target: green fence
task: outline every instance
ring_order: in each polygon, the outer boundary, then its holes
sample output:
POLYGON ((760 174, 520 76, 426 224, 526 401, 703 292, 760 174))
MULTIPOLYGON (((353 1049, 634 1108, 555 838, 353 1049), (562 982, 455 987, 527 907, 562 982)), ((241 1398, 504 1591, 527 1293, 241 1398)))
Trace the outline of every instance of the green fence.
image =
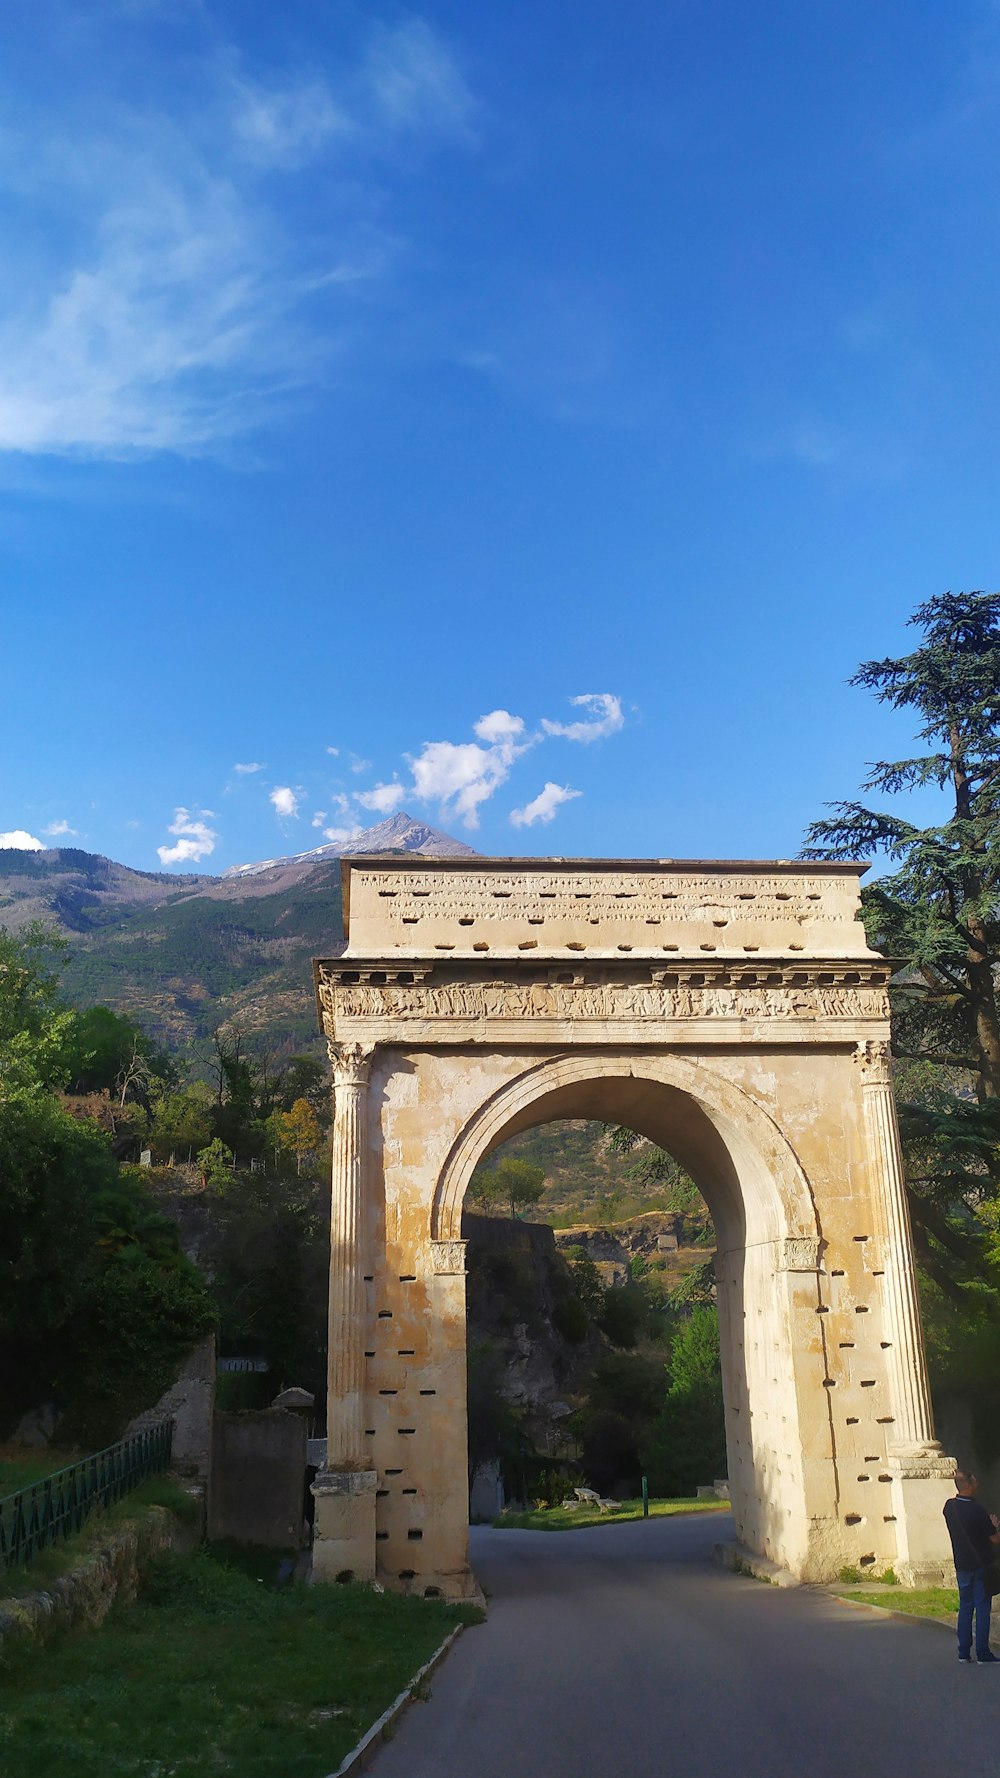
POLYGON ((92 1511, 118 1501, 147 1477, 164 1471, 170 1464, 173 1422, 165 1419, 0 1500, 0 1569, 28 1564, 39 1551, 81 1530, 92 1511))

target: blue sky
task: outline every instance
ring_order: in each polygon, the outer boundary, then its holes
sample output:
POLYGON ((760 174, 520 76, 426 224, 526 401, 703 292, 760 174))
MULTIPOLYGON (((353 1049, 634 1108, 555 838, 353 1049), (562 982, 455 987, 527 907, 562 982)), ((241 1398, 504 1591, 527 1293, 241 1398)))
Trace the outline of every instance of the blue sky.
POLYGON ((1000 7, 985 0, 756 0, 509 0, 497 7, 181 0, 6 0, 0 100, 0 547, 5 675, 0 711, 0 831, 103 852, 143 868, 210 869, 311 846, 403 807, 494 853, 794 856, 809 818, 856 788, 868 758, 910 751, 908 727, 844 684, 859 659, 911 646, 904 622, 916 603, 947 588, 995 588, 999 533, 1000 7))

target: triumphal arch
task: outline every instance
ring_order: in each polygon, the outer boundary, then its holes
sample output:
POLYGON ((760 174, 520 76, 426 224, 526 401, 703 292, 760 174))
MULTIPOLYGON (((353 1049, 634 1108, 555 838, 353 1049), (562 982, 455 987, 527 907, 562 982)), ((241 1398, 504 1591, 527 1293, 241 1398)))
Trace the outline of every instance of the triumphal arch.
POLYGON ((316 1476, 315 1577, 371 1579, 423 1593, 469 1595, 463 1198, 475 1167, 511 1134, 560 1117, 622 1122, 670 1151, 697 1182, 714 1219, 730 1482, 738 1543, 804 1580, 832 1579, 845 1564, 875 1570, 891 1564, 904 1582, 941 1579, 945 1553, 941 1512, 954 1466, 934 1440, 889 1063, 888 964, 868 948, 859 913, 859 866, 841 864, 394 857, 383 855, 344 860, 345 946, 315 966, 320 1014, 333 1062, 335 1095, 326 1463, 316 1476))

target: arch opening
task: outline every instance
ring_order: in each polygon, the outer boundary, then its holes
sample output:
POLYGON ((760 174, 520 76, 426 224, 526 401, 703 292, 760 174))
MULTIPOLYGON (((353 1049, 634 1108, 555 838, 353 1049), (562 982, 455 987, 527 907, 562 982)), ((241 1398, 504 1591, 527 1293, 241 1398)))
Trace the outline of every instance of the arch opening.
POLYGON ((589 1057, 576 1054, 535 1065, 499 1091, 475 1113, 453 1145, 434 1195, 434 1223, 439 1239, 460 1238, 464 1198, 476 1169, 514 1135, 557 1120, 585 1117, 633 1129, 676 1158, 704 1197, 717 1231, 716 1279, 729 1480, 739 1541, 764 1551, 788 1547, 788 1520, 796 1516, 804 1523, 802 1456, 796 1438, 794 1359, 782 1310, 781 1245, 790 1232, 819 1237, 811 1195, 788 1145, 761 1107, 723 1077, 676 1056, 589 1057))

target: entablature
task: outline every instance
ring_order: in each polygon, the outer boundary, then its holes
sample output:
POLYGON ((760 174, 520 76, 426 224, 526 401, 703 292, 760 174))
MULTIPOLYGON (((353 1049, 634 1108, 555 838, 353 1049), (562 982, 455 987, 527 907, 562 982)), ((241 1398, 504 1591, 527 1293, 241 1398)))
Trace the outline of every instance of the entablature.
POLYGON ((782 1040, 792 1029, 833 1031, 843 1041, 855 1041, 875 1023, 887 1023, 890 966, 881 959, 860 965, 853 959, 805 963, 795 959, 772 959, 753 967, 691 957, 666 964, 636 959, 604 959, 573 966, 549 961, 449 959, 445 961, 342 956, 315 964, 318 1008, 323 1029, 331 1041, 391 1042, 400 1040, 487 1041, 516 1034, 540 1041, 553 1040, 569 1026, 602 1037, 615 1032, 629 1040, 658 1041, 688 1028, 697 1039, 728 1040, 752 1032, 755 1040, 782 1040))

